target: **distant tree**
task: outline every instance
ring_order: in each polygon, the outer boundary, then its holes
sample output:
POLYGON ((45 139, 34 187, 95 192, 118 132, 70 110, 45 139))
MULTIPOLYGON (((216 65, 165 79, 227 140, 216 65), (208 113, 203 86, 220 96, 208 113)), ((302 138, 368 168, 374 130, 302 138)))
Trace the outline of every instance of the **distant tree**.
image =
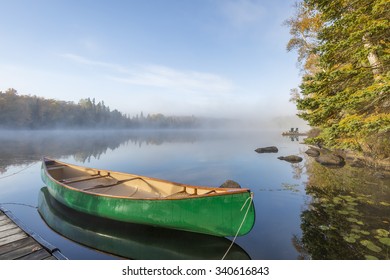
POLYGON ((51 99, 45 99, 40 97, 27 95, 19 95, 15 89, 9 89, 4 92, 0 92, 0 128, 9 128, 16 129, 25 128, 36 129, 59 128, 158 128, 194 127, 196 124, 195 118, 188 119, 187 117, 167 117, 161 114, 149 115, 145 118, 143 112, 141 112, 141 117, 136 116, 132 118, 128 115, 122 113, 116 109, 112 111, 103 101, 96 103, 95 99, 86 98, 81 100, 76 104, 72 102, 62 101, 51 99))

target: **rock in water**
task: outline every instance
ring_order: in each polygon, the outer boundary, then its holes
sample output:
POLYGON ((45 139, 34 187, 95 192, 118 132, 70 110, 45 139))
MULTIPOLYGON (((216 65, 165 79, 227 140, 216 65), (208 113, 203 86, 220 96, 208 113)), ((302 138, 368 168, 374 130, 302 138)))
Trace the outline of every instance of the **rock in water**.
POLYGON ((241 188, 241 186, 236 182, 232 180, 228 180, 224 182, 220 187, 221 188, 241 188))
POLYGON ((344 158, 338 155, 334 154, 326 154, 316 157, 316 161, 321 164, 325 166, 331 166, 340 167, 345 165, 345 163, 344 158))
POLYGON ((270 146, 270 147, 257 148, 255 151, 258 153, 276 153, 278 152, 278 148, 274 146, 270 146))
POLYGON ((313 148, 309 148, 305 153, 310 156, 312 157, 316 157, 320 155, 320 152, 317 150, 313 148))
POLYGON ((285 156, 278 157, 278 159, 287 161, 288 162, 293 163, 297 163, 302 161, 303 159, 301 157, 293 155, 289 155, 291 156, 287 156, 283 157, 285 156))
POLYGON ((356 158, 352 160, 350 164, 351 167, 360 168, 366 167, 365 166, 365 164, 363 160, 361 159, 356 158))

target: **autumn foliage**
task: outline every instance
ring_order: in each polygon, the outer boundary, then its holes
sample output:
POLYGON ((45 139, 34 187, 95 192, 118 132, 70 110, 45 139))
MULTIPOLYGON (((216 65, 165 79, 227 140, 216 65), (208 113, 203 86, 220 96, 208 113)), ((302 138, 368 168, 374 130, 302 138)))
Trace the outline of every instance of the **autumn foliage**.
POLYGON ((386 158, 390 156, 390 50, 390 2, 385 0, 304 0, 295 5, 296 15, 285 22, 290 28, 291 38, 287 46, 287 50, 297 50, 303 74, 300 89, 292 90, 292 100, 296 102, 300 117, 308 121, 310 125, 321 129, 321 134, 310 140, 331 147, 352 149, 381 158, 386 158))

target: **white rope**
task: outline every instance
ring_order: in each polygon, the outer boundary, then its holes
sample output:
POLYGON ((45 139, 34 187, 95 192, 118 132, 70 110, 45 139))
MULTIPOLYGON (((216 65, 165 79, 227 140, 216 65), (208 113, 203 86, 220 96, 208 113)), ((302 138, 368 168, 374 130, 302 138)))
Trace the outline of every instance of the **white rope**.
POLYGON ((28 204, 22 203, 13 202, 9 202, 7 203, 0 203, 0 206, 5 205, 16 205, 30 207, 36 209, 39 207, 28 204))
POLYGON ((242 221, 229 247, 225 253, 221 260, 224 260, 227 255, 235 242, 236 239, 241 229, 249 211, 251 204, 253 200, 253 194, 251 191, 250 197, 247 198, 240 210, 241 211, 243 210, 247 202, 250 200, 250 202, 247 209, 242 221))
POLYGON ((18 171, 8 175, 1 177, 0 178, 1 179, 2 179, 13 176, 33 166, 39 162, 35 162, 22 169, 18 171))

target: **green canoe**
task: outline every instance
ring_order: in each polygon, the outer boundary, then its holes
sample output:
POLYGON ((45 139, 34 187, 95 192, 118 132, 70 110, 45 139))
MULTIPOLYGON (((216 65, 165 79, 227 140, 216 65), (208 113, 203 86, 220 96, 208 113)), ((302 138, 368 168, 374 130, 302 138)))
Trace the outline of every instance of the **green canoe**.
POLYGON ((252 194, 249 189, 225 188, 214 188, 186 185, 148 177, 131 174, 78 166, 47 158, 43 158, 41 173, 43 182, 47 185, 50 194, 58 201, 72 209, 99 217, 125 222, 135 223, 221 236, 239 236, 247 234, 253 227, 255 219, 255 212, 252 199, 252 194))
MULTIPOLYGON (((104 252, 129 259, 148 260, 220 260, 232 242, 227 238, 169 229, 137 224, 120 222, 97 217, 76 211, 60 203, 49 194, 47 187, 43 187, 39 192, 38 209, 40 215, 49 227, 66 238, 83 245, 104 252)), ((229 260, 250 260, 249 256, 238 244, 233 244, 225 258, 229 260)))

